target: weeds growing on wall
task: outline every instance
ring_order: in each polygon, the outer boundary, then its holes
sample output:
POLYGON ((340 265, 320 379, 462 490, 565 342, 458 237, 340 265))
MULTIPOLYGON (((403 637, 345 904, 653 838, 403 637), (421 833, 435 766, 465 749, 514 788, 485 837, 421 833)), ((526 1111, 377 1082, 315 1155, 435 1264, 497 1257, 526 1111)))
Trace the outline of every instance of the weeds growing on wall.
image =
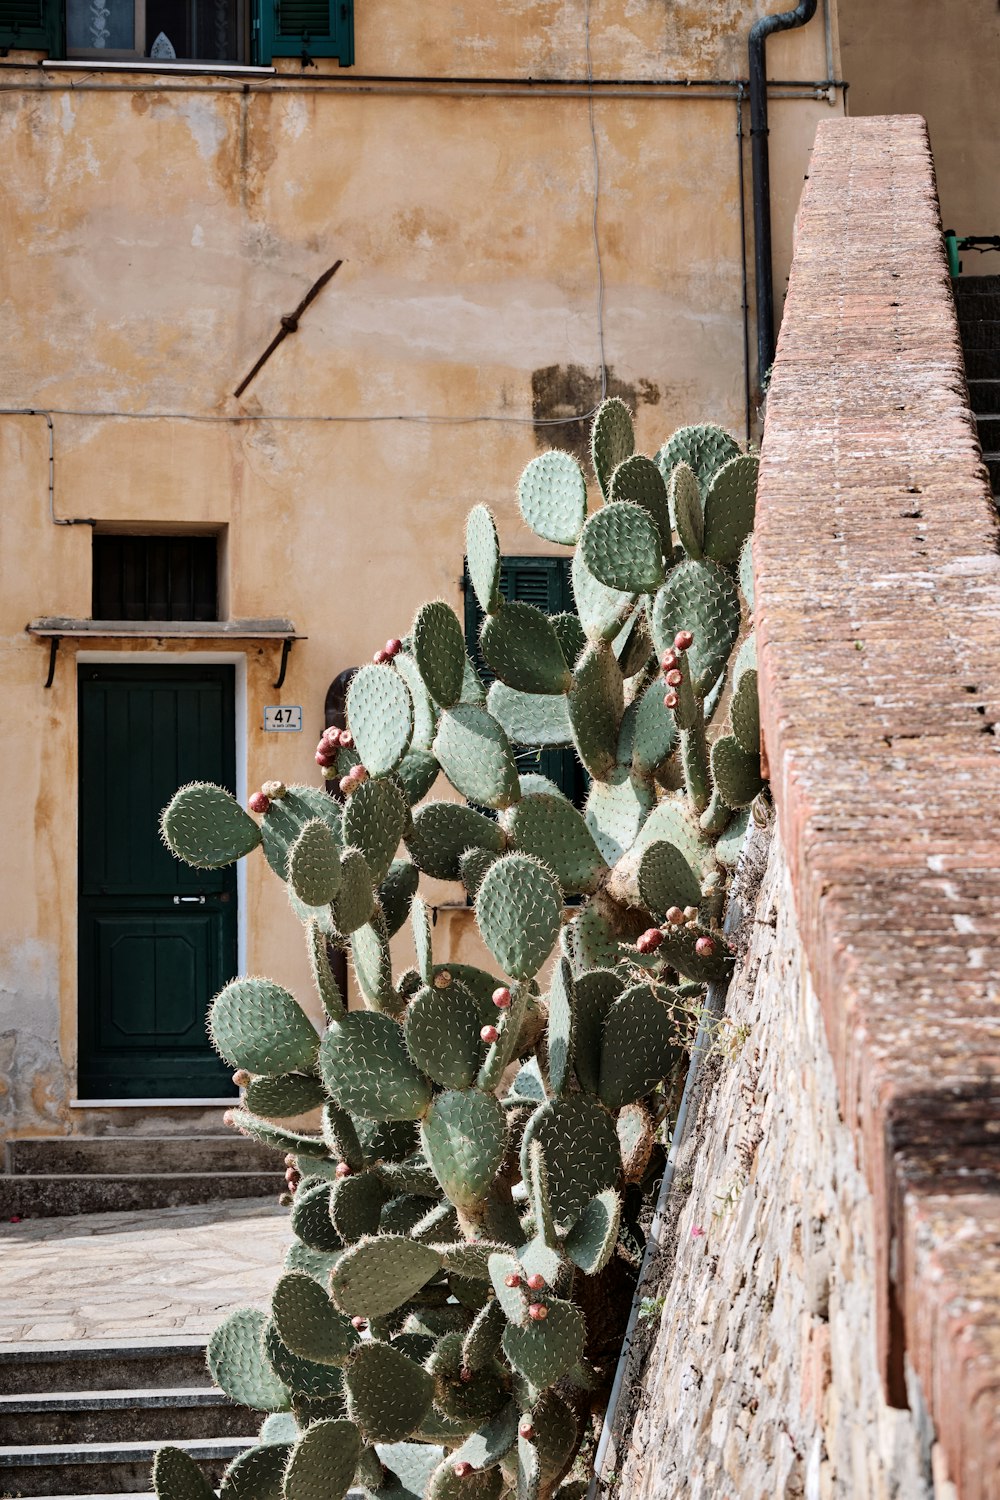
MULTIPOLYGON (((727 885, 761 781, 749 546, 758 462, 715 426, 682 427, 652 459, 636 454, 629 410, 617 399, 601 405, 592 429, 592 464, 605 504, 590 513, 584 472, 569 453, 543 453, 522 474, 517 491, 522 518, 543 541, 570 549, 576 613, 552 616, 500 596, 501 549, 492 513, 476 505, 465 529, 469 576, 484 613, 480 653, 494 679, 487 691, 469 658, 456 612, 440 599, 421 607, 405 640, 391 640, 350 682, 347 731, 327 730, 315 757, 330 788, 265 783, 245 811, 220 787, 185 786, 163 813, 163 837, 177 856, 198 867, 220 867, 261 847, 302 921, 326 1026, 320 1036, 291 993, 263 977, 234 980, 212 1002, 210 1033, 246 1094, 230 1123, 287 1154, 293 1243, 268 1311, 235 1311, 209 1340, 210 1372, 230 1398, 266 1414, 258 1442, 228 1468, 221 1494, 234 1500, 340 1500, 354 1484, 371 1496, 444 1500, 543 1500, 581 1496, 635 1287, 650 1202, 664 1165, 659 1126, 675 1107, 692 1025, 709 979, 725 979, 733 960, 721 928, 727 885), (420 874, 464 886, 495 969, 436 962, 420 874), (572 746, 591 781, 582 811, 543 776, 518 770, 522 750, 572 746), (329 963, 332 948, 348 950, 364 1009, 347 1010, 329 963), (415 963, 395 974, 389 940, 408 921, 415 963), (278 1123, 318 1107, 322 1133, 301 1135, 278 1123), (425 801, 441 772, 463 800, 425 801)), ((208 1500, 212 1487, 183 1451, 162 1448, 153 1469, 160 1500, 208 1500)))

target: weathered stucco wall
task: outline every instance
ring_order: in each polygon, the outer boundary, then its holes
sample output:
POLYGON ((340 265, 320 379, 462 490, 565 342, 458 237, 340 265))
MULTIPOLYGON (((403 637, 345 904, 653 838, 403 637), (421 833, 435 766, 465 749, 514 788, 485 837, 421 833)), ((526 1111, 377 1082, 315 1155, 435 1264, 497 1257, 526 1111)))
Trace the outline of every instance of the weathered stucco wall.
MULTIPOLYGON (((358 8, 356 69, 339 77, 334 63, 250 81, 93 73, 5 69, 0 90, 0 157, 4 161, 0 309, 6 336, 0 406, 54 410, 55 515, 94 518, 109 528, 165 525, 224 529, 226 607, 231 618, 290 616, 300 634, 281 693, 274 693, 278 648, 237 643, 247 660, 247 779, 315 780, 312 754, 328 683, 408 624, 418 603, 437 594, 460 606, 463 514, 478 499, 494 506, 509 553, 545 550, 516 518, 515 476, 540 446, 576 441, 580 430, 540 424, 589 410, 600 391, 592 147, 587 97, 517 96, 517 80, 586 81, 586 7, 525 0, 515 5, 403 8, 378 1, 358 8), (345 263, 238 403, 230 394, 307 288, 338 257, 345 263), (305 733, 284 738, 260 732, 263 704, 302 703, 305 733), (501 79, 492 95, 442 97, 438 79, 501 79), (358 75, 408 77, 416 82, 357 90, 358 75)), ((47 423, 39 416, 0 416, 0 508, 5 578, 0 634, 9 741, 2 819, 19 864, 2 906, 1 1120, 17 1131, 101 1128, 116 1117, 69 1110, 76 1039, 76 647, 64 640, 52 689, 44 692, 45 650, 23 632, 33 617, 90 615, 91 528, 50 524, 47 423)), ((604 329, 610 388, 635 404, 640 445, 650 452, 682 421, 712 419, 743 432, 743 323, 736 96, 647 97, 630 88, 598 92, 593 109, 601 176, 598 227, 605 280, 604 329)), ((592 60, 599 80, 739 77, 749 27, 766 6, 611 1, 592 7, 592 60)), ((300 933, 263 861, 248 862, 248 967, 309 993, 300 933)), ((791 211, 816 123, 832 106, 807 96, 781 102, 782 165, 776 173, 778 255, 788 256, 791 211)), ((827 71, 820 24, 772 44, 772 75, 815 80, 827 71)), ((444 913, 435 934, 443 954, 471 956, 476 941, 466 912, 444 913)), ((86 643, 124 659, 151 643, 86 643)), ((203 642, 161 646, 183 654, 203 642)))
POLYGON ((808 972, 784 850, 776 830, 769 851, 762 837, 749 853, 767 864, 757 896, 737 937, 741 955, 723 1019, 705 1061, 697 1120, 678 1162, 661 1248, 640 1291, 648 1299, 629 1375, 638 1387, 622 1409, 605 1475, 608 1494, 631 1500, 955 1500, 915 1381, 910 1381, 911 1411, 888 1406, 881 1382, 875 1324, 877 1271, 872 1197, 857 1164, 853 1134, 843 1120, 821 1012, 808 972))

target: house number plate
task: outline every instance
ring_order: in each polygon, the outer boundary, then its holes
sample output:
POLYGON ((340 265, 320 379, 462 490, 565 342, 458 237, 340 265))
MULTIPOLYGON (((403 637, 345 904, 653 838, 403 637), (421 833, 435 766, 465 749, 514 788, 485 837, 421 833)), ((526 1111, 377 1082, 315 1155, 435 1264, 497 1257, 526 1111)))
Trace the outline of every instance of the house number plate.
POLYGON ((264 731, 269 732, 302 732, 302 706, 280 705, 278 706, 265 706, 264 711, 264 731))

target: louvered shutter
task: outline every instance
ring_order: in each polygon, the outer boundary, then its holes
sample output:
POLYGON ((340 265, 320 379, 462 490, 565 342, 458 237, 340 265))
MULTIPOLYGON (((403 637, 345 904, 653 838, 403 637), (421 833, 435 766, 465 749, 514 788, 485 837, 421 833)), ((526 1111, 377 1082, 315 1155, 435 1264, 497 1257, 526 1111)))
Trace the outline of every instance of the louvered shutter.
POLYGON ((51 55, 59 55, 62 51, 62 6, 59 0, 0 0, 0 50, 5 51, 11 48, 45 51, 51 55))
POLYGON ((257 0, 259 11, 256 20, 255 61, 266 66, 275 57, 335 57, 344 68, 354 63, 354 27, 353 0, 257 0))
MULTIPOLYGON (((530 557, 506 557, 501 560, 500 591, 503 598, 528 603, 548 614, 574 610, 569 561, 562 558, 530 557)), ((550 778, 578 806, 582 806, 588 791, 587 777, 572 750, 541 750, 531 754, 519 751, 516 756, 521 772, 536 771, 550 778)), ((463 580, 465 608, 465 632, 467 649, 484 683, 489 684, 494 676, 480 655, 478 640, 483 614, 469 578, 466 564, 463 580)))

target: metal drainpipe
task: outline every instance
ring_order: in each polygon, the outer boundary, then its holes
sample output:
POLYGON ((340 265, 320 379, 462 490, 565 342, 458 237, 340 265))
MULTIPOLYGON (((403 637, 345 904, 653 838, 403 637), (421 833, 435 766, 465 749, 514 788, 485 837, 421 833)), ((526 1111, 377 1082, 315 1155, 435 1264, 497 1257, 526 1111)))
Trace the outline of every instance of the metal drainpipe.
POLYGON ((763 17, 754 24, 749 35, 749 90, 751 122, 752 182, 758 360, 758 382, 761 389, 773 362, 775 346, 768 133, 768 102, 766 68, 766 38, 774 32, 803 27, 814 16, 818 0, 802 0, 794 10, 763 17))

